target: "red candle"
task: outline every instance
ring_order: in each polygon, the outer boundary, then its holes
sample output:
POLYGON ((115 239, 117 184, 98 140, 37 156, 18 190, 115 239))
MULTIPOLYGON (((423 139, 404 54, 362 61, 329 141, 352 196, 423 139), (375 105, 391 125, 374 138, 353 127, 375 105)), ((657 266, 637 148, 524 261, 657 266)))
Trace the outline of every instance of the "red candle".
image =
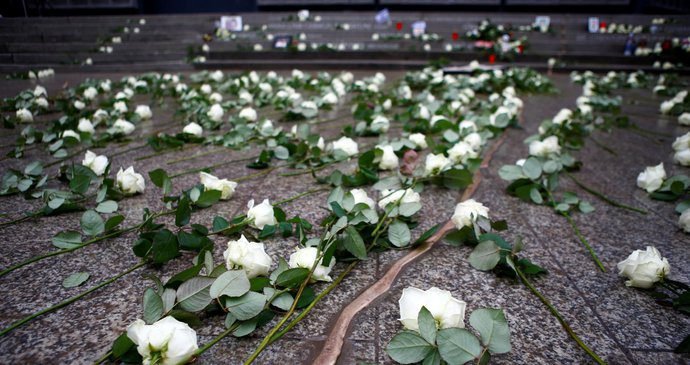
POLYGON ((459 34, 457 32, 453 32, 452 34, 452 38, 455 42, 456 41, 459 39, 459 34))
POLYGON ((398 31, 402 30, 403 26, 403 23, 401 22, 397 22, 396 24, 396 28, 398 31))
POLYGON ((606 29, 607 27, 607 23, 602 21, 601 23, 600 21, 600 29, 606 29))
POLYGON ((496 60, 496 55, 494 54, 490 54, 489 57, 489 62, 490 64, 494 64, 496 60))
POLYGON ((518 53, 522 54, 524 50, 524 46, 523 45, 519 45, 518 48, 518 53))

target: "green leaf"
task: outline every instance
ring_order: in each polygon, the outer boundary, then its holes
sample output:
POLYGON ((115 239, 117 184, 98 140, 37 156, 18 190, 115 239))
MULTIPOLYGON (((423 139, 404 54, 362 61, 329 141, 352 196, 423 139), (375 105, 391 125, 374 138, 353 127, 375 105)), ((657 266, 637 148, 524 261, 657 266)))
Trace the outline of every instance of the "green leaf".
POLYGON ((157 264, 165 263, 179 255, 179 248, 176 236, 170 231, 166 229, 159 230, 154 237, 152 246, 153 256, 153 262, 157 264))
POLYGON ((25 175, 36 176, 41 175, 43 171, 43 167, 40 161, 34 161, 29 164, 25 167, 24 172, 25 175))
POLYGON ((194 312, 202 310, 211 303, 212 299, 209 294, 209 289, 215 279, 204 277, 195 277, 182 283, 177 290, 176 296, 179 303, 179 307, 184 310, 194 312))
POLYGON ((498 171, 499 175, 503 180, 512 181, 527 178, 523 173, 522 167, 515 165, 504 165, 498 171))
POLYGON ((111 200, 107 200, 98 204, 95 210, 100 213, 107 214, 115 212, 118 208, 118 204, 115 201, 111 200))
POLYGON ((437 329, 435 320, 430 312, 427 308, 423 306, 420 310, 418 317, 418 323, 419 331, 421 335, 428 343, 433 344, 436 342, 437 329))
POLYGON ((122 215, 117 215, 110 217, 105 223, 105 231, 107 232, 113 229, 119 225, 120 223, 124 221, 125 217, 122 215))
POLYGON ((157 294, 153 288, 148 288, 145 292, 143 298, 143 320, 148 324, 152 324, 161 318, 164 313, 164 304, 162 298, 157 294))
POLYGON ((243 295, 249 291, 250 287, 250 283, 244 270, 230 270, 219 276, 212 284, 209 293, 212 298, 217 298, 223 295, 231 297, 238 297, 243 295))
POLYGON ((212 228, 214 232, 216 232, 220 231, 228 227, 229 227, 229 222, 225 219, 223 217, 217 216, 213 218, 212 228))
POLYGON ((88 280, 90 276, 88 273, 84 272, 78 272, 70 275, 66 278, 64 279, 62 283, 63 287, 68 288, 70 288, 78 286, 82 284, 88 280))
POLYGON ((468 170, 462 169, 452 169, 446 171, 441 174, 442 178, 443 185, 447 188, 452 189, 464 189, 472 183, 472 174, 468 170))
POLYGON ((283 271, 277 277, 275 281, 275 286, 288 287, 295 287, 299 285, 306 279, 309 274, 310 270, 305 268, 294 268, 283 271))
POLYGON ((185 226, 189 223, 191 216, 191 208, 189 199, 186 197, 182 197, 178 203, 175 214, 175 225, 179 227, 185 226))
POLYGON ((50 200, 47 204, 49 208, 54 209, 54 210, 59 208, 65 201, 65 199, 60 197, 54 197, 54 198, 50 200))
POLYGON ((74 176, 70 182, 69 185, 71 191, 77 194, 85 194, 88 189, 91 182, 91 176, 87 175, 83 175, 79 174, 74 176))
POLYGON ((434 347, 416 333, 409 331, 403 331, 392 338, 386 348, 388 355, 395 361, 401 364, 410 364, 417 363, 425 359, 434 349, 434 347))
POLYGON ((438 331, 437 342, 439 352, 443 360, 452 365, 460 365, 473 360, 479 357, 481 353, 481 346, 478 339, 466 329, 456 328, 449 328, 438 331))
POLYGON ((95 236, 105 231, 105 225, 103 220, 97 212, 93 210, 88 210, 81 216, 81 227, 83 232, 87 235, 91 236, 95 236))
POLYGON ((421 203, 417 202, 411 202, 409 203, 401 203, 398 210, 398 214, 405 217, 409 217, 413 215, 419 211, 422 207, 421 203))
POLYGON ((522 171, 526 177, 532 180, 536 180, 540 177, 542 172, 542 168, 541 164, 538 159, 534 157, 531 157, 526 160, 522 166, 522 171))
POLYGON ((498 263, 500 259, 500 247, 492 241, 483 241, 477 245, 470 255, 469 260, 470 264, 476 269, 484 271, 492 270, 498 263))
POLYGON ((580 201, 578 205, 579 210, 583 213, 586 214, 594 211, 595 209, 589 202, 585 201, 580 201))
POLYGON ((238 320, 247 320, 253 318, 261 312, 267 300, 263 294, 249 291, 240 297, 236 298, 227 298, 225 301, 225 305, 229 312, 233 314, 238 320))
POLYGON ((388 229, 388 238, 391 243, 397 247, 403 247, 408 245, 411 239, 411 234, 409 228, 406 223, 396 220, 392 223, 391 223, 388 229))
POLYGON ((540 192, 538 187, 532 187, 529 192, 531 200, 536 204, 542 204, 543 202, 543 198, 540 192))
POLYGON ((122 333, 114 342, 112 348, 112 355, 117 358, 121 357, 129 350, 135 346, 134 342, 128 337, 126 333, 122 333))
POLYGON ((345 234, 344 245, 347 251, 360 260, 367 260, 367 250, 362 238, 357 230, 352 226, 347 226, 345 230, 345 234))
POLYGON ((481 308, 472 312, 469 319, 471 326, 477 330, 480 334, 482 343, 487 347, 492 354, 508 353, 511 349, 510 336, 510 331, 503 311, 499 309, 485 308, 481 308))
POLYGON ((163 189, 163 194, 166 195, 172 190, 172 184, 171 180, 168 176, 166 171, 162 169, 156 169, 148 173, 151 180, 156 186, 163 189))
MULTIPOLYGON (((180 231, 177 236, 178 243, 180 248, 184 250, 198 250, 201 248, 202 238, 201 236, 183 231, 180 231)), ((209 272, 211 271, 206 271, 209 272)))
POLYGON ((54 246, 63 249, 68 249, 73 248, 80 245, 82 242, 80 233, 76 231, 63 231, 58 233, 52 238, 52 242, 54 246))
POLYGON ((277 159, 284 160, 288 159, 290 157, 290 153, 288 149, 286 147, 278 145, 274 150, 274 155, 277 159))
POLYGON ((218 190, 207 190, 200 194, 199 199, 195 203, 196 206, 203 208, 209 207, 219 201, 221 196, 222 192, 218 190))

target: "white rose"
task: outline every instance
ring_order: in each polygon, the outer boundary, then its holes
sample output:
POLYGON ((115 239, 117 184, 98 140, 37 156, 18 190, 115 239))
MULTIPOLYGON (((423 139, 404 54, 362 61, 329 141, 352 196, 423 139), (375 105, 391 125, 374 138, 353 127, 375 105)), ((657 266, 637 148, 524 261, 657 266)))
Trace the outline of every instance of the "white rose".
POLYGON ((672 147, 675 151, 685 150, 690 148, 690 132, 689 132, 685 134, 676 138, 677 139, 673 142, 672 147))
POLYGON ((135 172, 132 166, 123 171, 121 167, 118 172, 116 178, 117 185, 122 192, 127 195, 132 195, 138 193, 143 193, 145 189, 145 182, 144 177, 140 174, 135 172))
POLYGON ((469 143, 464 141, 460 141, 454 145, 447 152, 449 157, 452 162, 457 163, 467 163, 468 159, 475 158, 479 155, 477 153, 474 149, 469 143))
POLYGON ((34 98, 34 103, 40 107, 43 108, 48 108, 49 104, 46 98, 44 97, 40 97, 35 99, 34 98))
POLYGON ((386 206, 391 203, 396 203, 400 202, 400 204, 407 203, 411 203, 420 202, 420 194, 409 188, 405 190, 399 190, 395 191, 389 190, 384 190, 381 192, 382 198, 378 204, 381 209, 385 209, 386 206))
POLYGON ((193 135, 197 137, 201 137, 203 133, 203 128, 198 124, 194 122, 190 122, 184 127, 182 131, 183 133, 193 135))
POLYGON ((34 97, 47 96, 47 91, 43 86, 39 85, 37 85, 34 90, 33 93, 34 97))
POLYGON ((393 149, 394 148, 390 145, 382 146, 376 148, 383 152, 383 153, 379 161, 379 169, 384 170, 393 170, 397 168, 399 164, 399 160, 393 149))
POLYGON ((209 97, 209 101, 213 102, 214 103, 220 103, 223 99, 222 95, 220 93, 214 92, 209 97))
POLYGON ((477 131, 477 127, 475 122, 471 120, 463 120, 459 125, 459 129, 460 131, 467 130, 472 132, 476 132, 477 131))
POLYGON ((79 100, 75 100, 77 101, 74 101, 73 106, 78 110, 83 110, 81 109, 85 108, 85 103, 79 100))
POLYGON ((95 113, 94 111, 93 117, 92 117, 95 123, 96 124, 97 124, 104 120, 108 117, 108 113, 104 110, 102 109, 98 109, 95 113))
POLYGON ((344 136, 337 140, 332 143, 332 149, 335 150, 337 149, 342 151, 349 156, 353 156, 359 153, 357 143, 349 137, 344 136))
POLYGON ((203 84, 200 88, 200 92, 203 94, 211 94, 212 92, 212 87, 208 84, 203 84))
POLYGON ((258 52, 263 50, 263 46, 261 44, 257 43, 258 44, 254 44, 253 49, 253 50, 258 52))
POLYGON ((690 126, 690 113, 688 112, 683 112, 678 118, 678 123, 682 125, 689 126, 690 126))
POLYGON ((277 222, 274 215, 274 210, 272 205, 270 204, 269 199, 265 199, 261 204, 254 206, 254 201, 255 200, 251 199, 248 204, 247 218, 251 221, 250 225, 258 229, 263 229, 267 225, 275 225, 277 222))
POLYGON ((428 120, 432 117, 431 116, 429 109, 426 106, 422 105, 420 105, 418 112, 418 118, 426 120, 428 120))
POLYGON ((123 119, 118 119, 113 125, 113 129, 115 133, 119 133, 121 134, 128 135, 132 133, 135 129, 135 125, 130 122, 123 119))
POLYGON ((310 12, 306 9, 304 9, 299 11, 298 10, 297 16, 299 20, 300 21, 304 21, 308 20, 310 12))
POLYGON ((420 133, 414 133, 409 136, 408 139, 414 144, 416 148, 423 149, 427 148, 428 146, 425 135, 420 133))
POLYGON ((120 113, 126 113, 128 109, 127 106, 127 104, 123 101, 117 101, 119 102, 115 102, 113 105, 114 110, 120 113))
POLYGON ((675 152, 674 157, 674 161, 679 164, 683 166, 690 166, 690 149, 686 149, 675 152))
POLYGON ((92 100, 97 96, 98 92, 96 88, 94 87, 88 87, 88 88, 84 90, 83 94, 84 98, 88 100, 92 100))
POLYGON ((77 129, 81 132, 92 134, 95 133, 95 129, 93 125, 89 119, 84 118, 80 118, 77 129))
POLYGON ((151 118, 152 116, 152 112, 149 106, 147 105, 138 105, 135 110, 135 112, 139 117, 142 120, 147 120, 151 118))
POLYGON ((370 128, 373 132, 380 132, 384 133, 388 131, 390 126, 390 123, 387 117, 380 115, 376 115, 378 116, 374 117, 371 123, 370 128))
POLYGON ((224 75, 222 71, 218 70, 216 70, 209 75, 210 78, 216 82, 219 82, 223 80, 224 75))
POLYGON ((338 98, 336 94, 332 92, 329 92, 321 98, 321 103, 324 104, 328 104, 330 105, 335 104, 338 102, 338 98))
POLYGON ((470 199, 457 204, 453 215, 451 219, 457 229, 462 229, 463 227, 472 226, 480 216, 488 219, 488 215, 489 209, 481 203, 478 202, 473 199, 470 199))
POLYGON ((316 146, 317 147, 321 150, 323 150, 325 147, 325 141, 323 137, 319 137, 319 141, 318 139, 316 146))
POLYGON ((414 331, 419 331, 418 322, 418 316, 422 307, 426 307, 434 318, 438 328, 442 329, 455 327, 464 328, 464 322, 466 303, 463 301, 455 299, 449 291, 443 290, 433 287, 425 291, 414 287, 407 287, 403 291, 401 298, 399 299, 400 321, 406 329, 414 331))
POLYGON ((554 124, 559 125, 563 124, 565 122, 569 121, 572 117, 572 112, 570 109, 564 108, 563 107, 556 115, 552 120, 554 124))
POLYGON ((478 151, 481 147, 483 143, 482 137, 477 133, 471 133, 464 137, 463 141, 470 145, 471 147, 474 151, 478 151))
POLYGON ((436 175, 452 166, 452 161, 442 154, 430 154, 426 156, 425 165, 425 176, 436 175))
POLYGON ((360 203, 363 203, 369 206, 369 208, 373 209, 375 208, 375 204, 374 200, 369 197, 368 196, 365 190, 361 189, 352 189, 350 192, 354 199, 354 205, 356 205, 360 203))
POLYGON ((649 193, 653 192, 659 189, 663 183, 664 179, 666 178, 666 174, 663 163, 658 164, 660 165, 646 167, 646 169, 638 175, 637 180, 637 186, 645 190, 649 193))
POLYGON ((384 110, 388 110, 392 107, 392 103, 391 99, 386 99, 382 104, 382 106, 384 110))
POLYGON ((102 176, 104 173, 108 165, 108 158, 103 155, 98 155, 88 150, 87 151, 84 158, 81 164, 90 169, 98 176, 102 176))
POLYGON ((228 242, 228 247, 223 253, 226 263, 227 270, 240 269, 245 271, 249 279, 259 276, 267 276, 269 272, 272 263, 272 259, 265 251, 263 243, 257 242, 249 242, 243 234, 240 239, 235 241, 232 240, 228 242))
POLYGON ((247 121, 256 121, 258 117, 257 114, 256 110, 250 107, 245 107, 240 111, 239 116, 241 118, 247 121))
POLYGON ((675 105, 676 104, 674 100, 668 100, 663 102, 662 102, 660 106, 660 112, 663 114, 668 114, 675 105))
MULTIPOLYGON (((296 250, 297 251, 290 255, 289 262, 289 268, 302 268, 311 269, 316 261, 318 256, 319 250, 315 247, 307 247, 296 250)), ((323 259, 322 257, 311 276, 312 281, 320 281, 329 282, 333 281, 329 274, 335 264, 335 258, 331 258, 329 266, 323 266, 323 259)))
POLYGON ((25 108, 23 108, 16 111, 16 118, 20 120, 19 121, 24 123, 33 122, 33 117, 32 112, 25 108))
POLYGON ((143 358, 143 364, 150 364, 153 359, 158 359, 160 365, 177 365, 186 363, 198 348, 197 337, 196 332, 185 323, 181 322, 170 316, 168 316, 150 325, 146 325, 145 322, 139 319, 127 327, 127 336, 137 347, 137 351, 143 358))
POLYGON ((219 104, 213 104, 207 114, 207 115, 212 121, 219 122, 222 120, 224 113, 222 106, 219 104))
POLYGON ((646 251, 640 250, 636 250, 623 261, 616 264, 620 275, 631 279, 624 283, 628 286, 643 288, 651 288, 653 284, 667 276, 670 271, 670 266, 666 258, 663 258, 657 249, 652 246, 647 246, 646 251))
POLYGON ((225 179, 220 179, 213 175, 204 172, 200 172, 199 176, 201 184, 208 190, 216 190, 221 192, 221 199, 224 200, 230 199, 234 193, 238 183, 225 179))
POLYGON ((560 154, 561 148, 559 144, 558 137, 554 136, 546 137, 543 141, 534 141, 530 143, 529 148, 529 154, 533 156, 546 157, 552 154, 560 154))
POLYGON ((72 130, 66 130, 62 132, 62 138, 71 137, 77 139, 79 142, 80 140, 80 135, 74 131, 72 130))

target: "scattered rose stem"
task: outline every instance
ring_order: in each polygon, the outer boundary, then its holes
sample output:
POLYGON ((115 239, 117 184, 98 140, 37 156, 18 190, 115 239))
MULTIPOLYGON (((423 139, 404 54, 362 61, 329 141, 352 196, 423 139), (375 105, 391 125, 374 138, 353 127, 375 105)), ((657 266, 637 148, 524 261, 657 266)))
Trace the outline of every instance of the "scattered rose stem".
POLYGON ((25 216, 8 221, 0 223, 0 228, 3 227, 19 223, 28 219, 36 217, 37 216, 31 215, 25 215, 25 216))
POLYGON ((597 254, 591 246, 583 235, 582 235, 575 222, 572 218, 567 212, 563 212, 562 214, 566 219, 573 229, 577 237, 580 241, 586 248, 589 252, 592 258, 595 262, 598 267, 602 272, 607 272, 604 266, 598 258, 597 254))
POLYGON ((196 350, 192 356, 194 357, 198 357, 213 346, 218 342, 233 332, 239 326, 239 322, 236 322, 227 329, 207 343, 202 346, 196 350))
POLYGON ((593 195, 597 197, 607 203, 615 207, 625 209, 636 212, 642 214, 647 214, 649 213, 645 210, 620 203, 610 198, 579 181, 575 176, 567 172, 566 174, 573 182, 584 190, 593 195))
POLYGON ((116 281, 135 270, 143 267, 146 263, 146 261, 141 261, 122 272, 81 293, 40 311, 25 317, 22 319, 13 323, 1 331, 0 332, 0 337, 4 336, 15 329, 38 317, 66 306, 101 288, 106 286, 116 281))
POLYGON ((597 363, 601 365, 606 364, 598 355, 585 344, 573 330, 565 319, 561 315, 559 312, 544 295, 539 292, 527 278, 525 274, 521 271, 519 267, 515 266, 515 270, 523 283, 532 293, 538 297, 551 313, 560 323, 573 340, 597 363))
MULTIPOLYGON (((166 161, 166 164, 170 165, 185 161, 191 160, 196 158, 218 153, 226 152, 228 150, 225 148, 216 148, 218 149, 213 149, 189 156, 186 156, 166 161)), ((245 160, 251 159, 254 157, 249 157, 245 160)))
MULTIPOLYGON (((102 236, 97 237, 70 248, 53 251, 47 253, 32 257, 9 267, 1 271, 0 272, 0 278, 20 268, 47 258, 61 255, 69 253, 88 246, 95 243, 133 231, 141 227, 147 221, 118 230, 102 236)), ((149 219, 154 219, 166 215, 174 213, 176 211, 172 210, 163 212, 154 215, 149 219)))
POLYGON ((630 126, 631 129, 635 131, 639 131, 640 133, 652 135, 669 138, 673 138, 675 136, 662 132, 654 131, 639 127, 637 124, 633 123, 630 126))
POLYGON ((607 146, 602 143, 590 135, 589 137, 596 145, 604 150, 609 153, 615 156, 619 156, 618 155, 614 150, 607 146))
MULTIPOLYGON (((216 168, 237 162, 252 160, 258 158, 255 156, 250 157, 242 158, 222 162, 199 168, 195 168, 182 171, 173 174, 169 176, 171 179, 190 174, 207 170, 212 170, 216 168)), ((269 172, 278 167, 282 167, 286 165, 279 165, 277 166, 272 166, 262 170, 261 172, 244 176, 254 176, 252 175, 260 176, 265 174, 269 172)), ((236 179, 232 181, 237 181, 236 179)))
POLYGON ((196 147, 196 144, 184 144, 180 147, 166 148, 153 153, 135 158, 134 161, 140 161, 175 152, 181 152, 187 150, 191 148, 196 147))

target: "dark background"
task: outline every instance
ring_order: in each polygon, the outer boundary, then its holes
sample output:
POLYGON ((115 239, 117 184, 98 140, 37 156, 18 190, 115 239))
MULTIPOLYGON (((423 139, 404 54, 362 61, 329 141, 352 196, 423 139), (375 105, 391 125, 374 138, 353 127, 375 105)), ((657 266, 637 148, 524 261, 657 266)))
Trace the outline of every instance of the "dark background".
POLYGON ((159 14, 224 12, 222 13, 268 11, 289 11, 305 8, 313 10, 378 10, 385 8, 392 10, 430 10, 523 12, 596 13, 683 14, 690 12, 690 0, 509 0, 361 0, 325 0, 316 5, 306 0, 158 0, 0 0, 0 14, 7 17, 26 16, 106 15, 121 14, 159 14))

